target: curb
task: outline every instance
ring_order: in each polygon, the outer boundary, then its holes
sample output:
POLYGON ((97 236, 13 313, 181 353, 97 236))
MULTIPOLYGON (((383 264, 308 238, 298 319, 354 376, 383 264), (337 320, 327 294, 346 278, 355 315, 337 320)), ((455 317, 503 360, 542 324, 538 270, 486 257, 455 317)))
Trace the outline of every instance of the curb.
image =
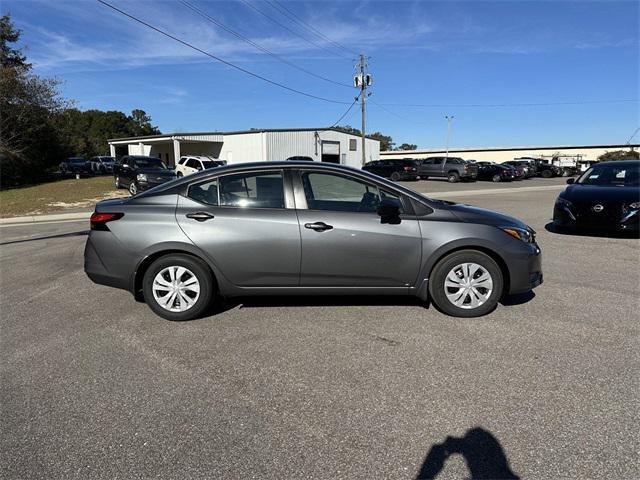
POLYGON ((0 219, 0 226, 6 226, 54 222, 88 220, 93 212, 78 212, 76 213, 41 215, 16 217, 0 219))

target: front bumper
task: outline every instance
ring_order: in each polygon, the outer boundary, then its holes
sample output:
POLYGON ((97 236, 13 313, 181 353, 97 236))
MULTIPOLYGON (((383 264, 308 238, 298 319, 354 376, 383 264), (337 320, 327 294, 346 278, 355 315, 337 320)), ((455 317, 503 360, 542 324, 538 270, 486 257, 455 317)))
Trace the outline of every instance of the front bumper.
POLYGON ((177 177, 171 177, 161 181, 156 180, 150 181, 149 180, 145 181, 141 181, 137 180, 136 183, 137 186, 139 191, 145 191, 155 187, 162 184, 166 183, 175 179, 177 177))
POLYGON ((543 283, 542 262, 542 256, 540 248, 536 243, 522 245, 526 250, 516 255, 512 255, 508 262, 510 277, 509 294, 517 294, 529 291, 543 283))
POLYGON ((560 205, 556 203, 554 207, 553 218, 553 224, 557 227, 585 231, 622 232, 640 232, 640 214, 639 210, 622 212, 614 218, 603 216, 600 221, 595 221, 590 215, 583 220, 582 215, 572 210, 569 206, 560 205))

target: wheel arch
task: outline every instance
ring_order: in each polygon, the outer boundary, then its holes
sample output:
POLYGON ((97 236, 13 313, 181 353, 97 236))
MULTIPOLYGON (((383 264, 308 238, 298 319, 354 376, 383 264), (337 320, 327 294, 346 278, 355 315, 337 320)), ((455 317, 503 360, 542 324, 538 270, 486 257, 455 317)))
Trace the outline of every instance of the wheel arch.
POLYGON ((170 244, 156 249, 152 252, 148 252, 138 264, 134 272, 131 284, 131 291, 137 299, 142 299, 142 284, 145 273, 156 260, 167 255, 178 254, 189 256, 198 260, 206 266, 211 274, 214 286, 219 291, 221 276, 219 270, 209 260, 205 255, 203 255, 194 248, 186 245, 174 245, 170 244))
POLYGON ((434 268, 447 256, 453 253, 465 250, 474 250, 485 254, 494 260, 500 269, 503 276, 503 296, 510 291, 510 285, 511 281, 509 268, 505 260, 495 249, 483 244, 474 243, 472 244, 461 244, 444 246, 432 255, 423 270, 425 274, 423 278, 430 279, 434 268))

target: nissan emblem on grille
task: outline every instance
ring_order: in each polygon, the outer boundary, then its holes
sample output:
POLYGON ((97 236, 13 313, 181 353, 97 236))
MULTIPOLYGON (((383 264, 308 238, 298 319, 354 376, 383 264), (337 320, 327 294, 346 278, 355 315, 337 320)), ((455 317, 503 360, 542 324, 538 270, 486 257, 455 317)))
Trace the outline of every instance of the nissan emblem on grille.
POLYGON ((603 205, 599 204, 597 204, 592 207, 592 208, 594 212, 599 213, 603 211, 604 209, 603 205))

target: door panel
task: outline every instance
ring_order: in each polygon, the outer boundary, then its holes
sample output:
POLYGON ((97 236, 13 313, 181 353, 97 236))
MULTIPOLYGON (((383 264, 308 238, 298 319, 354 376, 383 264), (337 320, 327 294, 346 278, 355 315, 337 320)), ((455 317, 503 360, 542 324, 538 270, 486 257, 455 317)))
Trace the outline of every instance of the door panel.
POLYGON ((297 286, 299 282, 300 256, 300 232, 295 209, 271 209, 232 207, 207 205, 180 195, 177 206, 176 216, 180 226, 193 243, 204 251, 218 267, 226 278, 232 283, 239 286, 297 286), (205 212, 211 214, 215 217, 204 222, 189 218, 185 215, 196 212, 205 212))
POLYGON ((300 183, 297 189, 301 194, 295 202, 299 207, 298 214, 302 243, 302 252, 300 285, 305 286, 356 286, 401 287, 415 284, 421 260, 421 236, 418 221, 405 217, 399 224, 382 223, 376 211, 380 198, 395 199, 401 204, 399 197, 363 180, 336 173, 302 172, 295 180, 300 183))

